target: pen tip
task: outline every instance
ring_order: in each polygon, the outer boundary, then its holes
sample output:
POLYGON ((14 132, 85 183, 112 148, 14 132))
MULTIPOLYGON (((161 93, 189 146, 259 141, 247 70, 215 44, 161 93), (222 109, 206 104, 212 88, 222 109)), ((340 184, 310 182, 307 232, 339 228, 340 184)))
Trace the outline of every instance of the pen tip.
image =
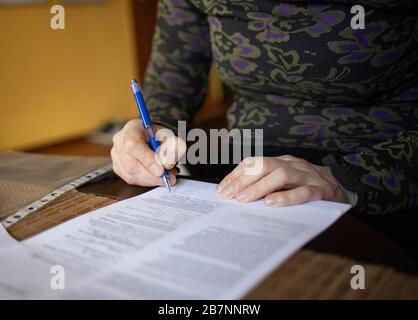
POLYGON ((169 192, 173 192, 171 190, 171 187, 168 179, 166 178, 168 177, 163 177, 163 180, 166 188, 169 192))

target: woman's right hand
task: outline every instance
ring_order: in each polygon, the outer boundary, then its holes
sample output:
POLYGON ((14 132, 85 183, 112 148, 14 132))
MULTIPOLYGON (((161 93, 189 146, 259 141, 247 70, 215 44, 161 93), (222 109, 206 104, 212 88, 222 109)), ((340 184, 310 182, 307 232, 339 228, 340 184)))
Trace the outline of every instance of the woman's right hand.
POLYGON ((169 170, 171 186, 176 183, 176 170, 173 169, 178 160, 186 151, 186 143, 181 139, 174 135, 172 131, 158 126, 154 126, 157 137, 161 144, 158 157, 148 145, 148 138, 146 130, 138 119, 127 122, 123 129, 114 135, 113 140, 114 145, 111 150, 111 154, 113 165, 113 171, 129 184, 144 186, 150 186, 163 185, 161 178, 164 168, 169 170))

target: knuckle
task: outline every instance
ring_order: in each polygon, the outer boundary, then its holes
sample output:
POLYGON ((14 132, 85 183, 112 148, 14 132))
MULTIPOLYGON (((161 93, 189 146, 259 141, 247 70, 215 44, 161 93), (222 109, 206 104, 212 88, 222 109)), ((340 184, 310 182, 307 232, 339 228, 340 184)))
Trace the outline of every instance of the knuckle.
POLYGON ((110 151, 110 155, 112 159, 113 163, 115 160, 115 158, 116 154, 115 156, 116 151, 114 146, 113 146, 110 151))
POLYGON ((312 189, 307 187, 304 187, 300 189, 301 197, 302 198, 306 200, 308 200, 312 198, 313 194, 312 189))
POLYGON ((241 181, 238 177, 237 179, 235 179, 231 182, 231 186, 235 189, 233 190, 240 190, 242 185, 241 181))
POLYGON ((312 167, 312 164, 305 159, 301 158, 296 158, 296 159, 298 162, 306 167, 312 167))
POLYGON ((289 174, 288 169, 287 169, 283 167, 278 167, 280 168, 275 169, 273 173, 276 179, 278 180, 285 181, 289 179, 289 174))
POLYGON ((152 149, 142 149, 139 155, 140 159, 140 162, 147 166, 147 167, 153 163, 160 163, 160 160, 157 154, 152 151, 150 150, 152 149))
POLYGON ((118 144, 120 135, 120 131, 119 131, 113 135, 112 140, 112 141, 114 145, 118 144))
POLYGON ((250 156, 252 157, 248 157, 243 160, 243 163, 248 166, 250 166, 254 164, 255 163, 255 159, 257 158, 250 156))
POLYGON ((138 121, 139 120, 133 119, 129 120, 125 125, 124 128, 125 130, 129 128, 131 128, 137 125, 138 121))
POLYGON ((234 180, 234 179, 230 177, 226 177, 221 183, 223 186, 232 185, 234 180))
POLYGON ((138 163, 134 159, 130 158, 123 160, 123 167, 125 171, 129 174, 136 174, 138 171, 138 163))
POLYGON ((136 147, 137 146, 137 142, 134 138, 130 137, 127 137, 124 139, 123 146, 125 150, 130 150, 136 147))
POLYGON ((278 158, 284 160, 286 161, 293 160, 295 157, 291 155, 285 154, 287 155, 283 155, 278 158))
POLYGON ((247 194, 248 194, 250 199, 254 198, 255 197, 257 198, 262 195, 261 188, 259 186, 253 185, 254 186, 250 186, 245 189, 247 194))
POLYGON ((256 157, 256 161, 260 161, 260 162, 262 165, 262 173, 265 174, 269 172, 270 172, 271 168, 271 164, 268 158, 263 157, 263 158, 256 157))

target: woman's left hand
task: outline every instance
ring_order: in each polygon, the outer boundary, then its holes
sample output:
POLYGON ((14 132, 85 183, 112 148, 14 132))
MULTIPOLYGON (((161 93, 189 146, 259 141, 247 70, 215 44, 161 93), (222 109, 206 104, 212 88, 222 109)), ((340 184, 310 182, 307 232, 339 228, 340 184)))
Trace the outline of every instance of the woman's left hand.
POLYGON ((244 159, 230 174, 226 176, 218 186, 217 191, 223 199, 236 199, 243 202, 250 202, 265 197, 266 204, 273 207, 294 205, 316 200, 326 200, 338 202, 347 202, 346 196, 338 183, 333 176, 329 167, 315 165, 303 159, 297 158, 293 156, 286 155, 275 157, 252 157, 244 159), (258 165, 259 170, 253 170, 258 165))

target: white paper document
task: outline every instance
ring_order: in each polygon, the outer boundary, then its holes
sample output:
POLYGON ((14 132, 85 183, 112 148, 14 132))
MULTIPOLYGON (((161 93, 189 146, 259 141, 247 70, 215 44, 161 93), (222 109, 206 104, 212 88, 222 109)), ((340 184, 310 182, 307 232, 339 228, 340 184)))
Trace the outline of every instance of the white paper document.
MULTIPOLYGON (((27 240, 22 243, 37 263, 46 266, 60 265, 65 271, 65 289, 56 290, 36 284, 36 279, 31 280, 40 288, 32 292, 32 298, 97 299, 236 299, 242 297, 267 275, 298 249, 329 226, 351 207, 347 205, 322 201, 316 201, 302 205, 283 208, 267 208, 262 200, 253 203, 243 204, 236 201, 225 201, 217 196, 214 184, 181 179, 170 194, 163 188, 157 188, 147 193, 103 208, 74 219, 27 240)), ((2 271, 0 263, 0 281, 2 271)))
POLYGON ((28 299, 32 297, 35 292, 47 292, 50 288, 50 266, 44 263, 31 255, 29 251, 20 243, 9 235, 5 228, 0 223, 0 299, 28 299))
POLYGON ((0 250, 4 249, 8 249, 18 244, 18 241, 13 238, 7 231, 1 223, 0 224, 0 250))

